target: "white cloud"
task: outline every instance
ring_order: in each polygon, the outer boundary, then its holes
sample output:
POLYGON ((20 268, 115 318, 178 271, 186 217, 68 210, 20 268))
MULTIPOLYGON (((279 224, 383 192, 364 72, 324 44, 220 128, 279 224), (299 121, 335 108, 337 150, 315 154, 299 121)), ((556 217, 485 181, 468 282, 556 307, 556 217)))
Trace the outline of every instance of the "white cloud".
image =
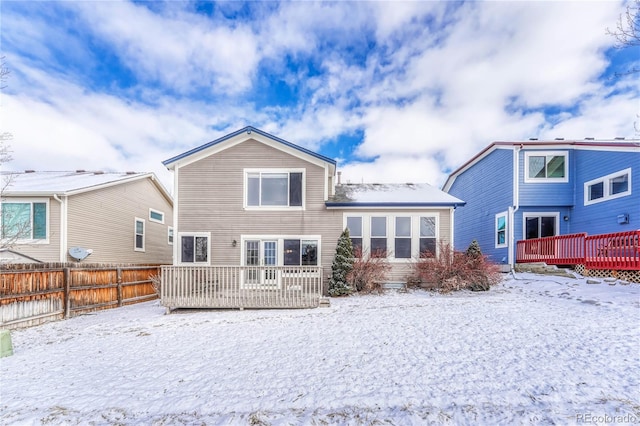
POLYGON ((399 155, 397 156, 383 156, 369 163, 358 162, 354 162, 338 167, 342 174, 341 178, 343 183, 429 183, 435 186, 440 186, 444 181, 442 173, 440 171, 440 165, 437 159, 431 156, 417 156, 399 155))
POLYGON ((86 27, 113 45, 124 62, 143 81, 151 82, 159 81, 180 92, 192 93, 208 86, 212 92, 241 92, 250 89, 254 71, 259 61, 257 39, 247 25, 223 26, 192 13, 185 12, 177 13, 173 10, 166 16, 150 10, 146 6, 125 2, 74 2, 69 4, 84 18, 86 27))
POLYGON ((604 52, 614 41, 603 30, 615 22, 622 6, 615 2, 474 2, 468 3, 420 2, 343 2, 252 4, 255 14, 234 22, 217 13, 210 17, 196 14, 191 6, 177 3, 66 2, 54 4, 72 15, 58 25, 44 7, 39 15, 27 18, 12 10, 3 17, 2 37, 7 46, 24 46, 32 55, 7 54, 17 74, 4 101, 3 119, 14 136, 14 164, 18 168, 52 169, 99 168, 118 170, 152 170, 168 178, 160 161, 249 124, 315 151, 342 135, 362 131, 364 136, 353 157, 340 164, 344 180, 358 181, 442 183, 446 175, 492 141, 562 136, 566 138, 631 136, 638 111, 638 86, 628 79, 608 88, 598 78, 608 65, 604 52), (66 46, 76 62, 88 61, 87 68, 100 66, 100 58, 91 52, 86 39, 104 44, 137 78, 135 86, 97 89, 87 85, 82 70, 66 70, 56 56, 66 46), (260 83, 269 80, 289 82, 298 95, 293 106, 280 105, 277 99, 265 108, 253 100, 260 83), (543 109, 551 105, 561 112, 556 118, 545 117, 543 109), (53 68, 40 68, 52 61, 53 68))
MULTIPOLYGON (((375 163, 353 164, 361 175, 380 176, 374 172, 388 158, 395 158, 401 153, 419 158, 438 156, 440 173, 433 175, 436 182, 441 182, 446 171, 456 167, 494 140, 515 140, 543 136, 546 129, 580 132, 581 127, 587 128, 599 127, 599 134, 620 131, 621 124, 634 108, 634 95, 609 93, 597 79, 607 66, 603 50, 613 43, 603 32, 607 22, 614 21, 619 11, 618 5, 606 2, 583 4, 572 3, 490 2, 467 4, 456 10, 456 17, 447 29, 448 37, 438 46, 428 39, 407 39, 403 45, 404 50, 381 59, 390 64, 380 83, 369 87, 369 92, 361 96, 367 102, 361 111, 364 118, 365 139, 355 152, 365 158, 376 158, 375 163), (581 105, 578 116, 553 127, 539 109, 546 106, 568 106, 581 105), (407 52, 420 52, 407 58, 407 52), (393 69, 406 63, 406 69, 393 69)), ((400 178, 416 161, 412 160, 395 170, 389 168, 384 181, 400 178)))

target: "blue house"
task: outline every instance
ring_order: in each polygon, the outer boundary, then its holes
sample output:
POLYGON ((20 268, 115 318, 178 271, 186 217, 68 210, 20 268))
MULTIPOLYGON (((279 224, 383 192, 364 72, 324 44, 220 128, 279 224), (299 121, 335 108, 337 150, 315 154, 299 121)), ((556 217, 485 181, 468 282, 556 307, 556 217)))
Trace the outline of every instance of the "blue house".
POLYGON ((551 141, 494 142, 449 175, 443 187, 443 191, 466 201, 466 205, 456 209, 454 245, 458 250, 465 249, 475 238, 483 251, 494 262, 512 266, 516 260, 516 241, 576 233, 601 234, 640 230, 640 142, 636 140, 594 140, 572 141, 556 139, 551 141))

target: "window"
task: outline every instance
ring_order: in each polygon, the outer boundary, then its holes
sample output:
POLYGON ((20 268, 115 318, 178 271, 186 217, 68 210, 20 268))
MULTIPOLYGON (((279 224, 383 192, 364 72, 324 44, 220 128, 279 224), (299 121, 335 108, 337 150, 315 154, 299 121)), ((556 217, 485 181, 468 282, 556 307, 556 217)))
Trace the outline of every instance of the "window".
POLYGON ((277 171, 272 172, 256 171, 246 171, 246 181, 245 185, 246 191, 246 207, 253 208, 259 207, 264 208, 275 208, 292 207, 301 208, 303 205, 303 171, 277 171))
POLYGON ((313 240, 285 239, 284 242, 284 266, 306 266, 311 265, 315 266, 318 265, 318 240, 313 240))
POLYGON ((149 219, 151 222, 155 222, 159 223, 164 224, 164 213, 150 208, 149 211, 149 219))
POLYGON ((382 211, 378 211, 351 216, 347 212, 343 217, 344 225, 350 232, 353 247, 359 254, 363 253, 372 257, 386 257, 392 262, 406 262, 406 259, 417 258, 426 253, 430 256, 436 255, 438 250, 437 244, 439 236, 439 213, 419 213, 399 215, 382 211))
POLYGON ((396 217, 395 220, 395 258, 400 259, 411 258, 411 217, 396 217))
POLYGON ((624 170, 610 174, 600 178, 589 181, 584 184, 584 204, 587 205, 601 202, 626 196, 631 194, 631 167, 624 170))
POLYGON ((542 213, 540 214, 524 214, 523 218, 525 222, 524 239, 533 239, 557 235, 557 225, 559 218, 559 213, 542 213))
POLYGON ((23 240, 46 240, 48 235, 47 230, 47 202, 1 202, 1 237, 4 239, 10 239, 18 241, 23 240))
POLYGON ((503 212, 496 214, 495 219, 495 248, 507 247, 507 212, 503 212))
POLYGON ((135 218, 135 234, 134 251, 145 251, 145 223, 144 219, 135 218))
POLYGON ((168 243, 169 245, 173 245, 174 239, 174 231, 173 227, 168 227, 168 243))
POLYGON ((559 182, 568 182, 568 152, 564 151, 539 152, 533 151, 525 153, 525 182, 531 183, 538 182, 546 182, 550 183, 559 182))
POLYGON ((182 235, 180 240, 181 242, 181 246, 180 259, 181 263, 195 263, 208 264, 209 260, 209 236, 206 234, 195 234, 191 235, 182 235))
POLYGON ((436 217, 420 217, 420 230, 419 251, 420 257, 434 257, 436 253, 436 217))
POLYGON ((387 217, 371 217, 371 227, 370 252, 372 257, 387 257, 387 217))
POLYGON ((346 221, 354 251, 354 253, 362 253, 363 234, 362 227, 362 217, 358 216, 349 216, 346 221))

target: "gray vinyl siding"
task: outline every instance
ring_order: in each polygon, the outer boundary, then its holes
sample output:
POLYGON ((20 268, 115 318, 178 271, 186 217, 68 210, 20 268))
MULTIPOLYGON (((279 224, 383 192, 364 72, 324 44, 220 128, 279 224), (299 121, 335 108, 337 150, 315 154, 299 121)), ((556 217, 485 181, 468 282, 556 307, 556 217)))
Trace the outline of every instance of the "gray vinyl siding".
MULTIPOLYGON (((177 229, 180 233, 197 232, 211 232, 211 265, 239 265, 241 261, 241 235, 321 235, 321 263, 324 268, 324 277, 328 275, 342 224, 342 213, 337 211, 327 211, 325 205, 325 169, 302 159, 253 140, 248 140, 240 144, 177 169, 178 177, 177 196, 179 200, 177 229), (304 210, 272 211, 244 210, 244 170, 253 168, 305 169, 305 197, 304 210), (235 239, 237 247, 231 246, 235 239)), ((179 237, 176 232, 176 244, 179 237)))
MULTIPOLYGON (((173 217, 172 206, 150 179, 143 179, 70 196, 68 203, 68 248, 79 246, 94 251, 86 260, 93 263, 171 264, 173 247, 168 244, 168 227, 173 226, 173 217), (134 251, 134 229, 136 217, 145 220, 145 252, 134 251), (149 207, 164 213, 164 224, 149 221, 149 207)), ((73 258, 67 257, 68 262, 73 258)))
MULTIPOLYGON (((26 244, 15 244, 10 248, 13 250, 34 258, 43 262, 58 262, 60 257, 60 203, 53 198, 31 197, 25 197, 30 200, 37 199, 48 200, 48 216, 47 231, 49 236, 48 243, 26 244)), ((10 201, 19 201, 20 197, 10 197, 10 201)))
MULTIPOLYGON (((210 233, 210 265, 239 265, 242 260, 242 236, 291 236, 318 235, 321 239, 321 262, 326 287, 339 236, 343 229, 346 209, 327 209, 325 203, 325 184, 331 181, 326 178, 324 168, 254 140, 248 140, 238 145, 177 168, 177 200, 176 264, 180 262, 179 239, 182 234, 197 233, 210 233), (303 210, 287 210, 273 211, 244 209, 244 169, 305 169, 305 202, 303 210)), ((450 208, 436 209, 363 209, 351 210, 348 214, 413 215, 438 213, 439 218, 439 238, 451 243, 450 208)), ((392 269, 388 281, 406 281, 412 270, 410 262, 391 262, 392 269)))

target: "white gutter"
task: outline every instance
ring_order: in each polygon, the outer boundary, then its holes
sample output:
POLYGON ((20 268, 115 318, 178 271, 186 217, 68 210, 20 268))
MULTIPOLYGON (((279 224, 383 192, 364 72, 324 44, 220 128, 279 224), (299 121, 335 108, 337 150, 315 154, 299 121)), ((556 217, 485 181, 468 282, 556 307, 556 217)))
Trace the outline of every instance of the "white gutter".
POLYGON ((67 197, 63 195, 64 199, 61 199, 57 194, 53 194, 53 198, 60 203, 60 230, 59 228, 60 238, 59 248, 60 262, 66 262, 66 255, 68 247, 67 222, 67 197))
POLYGON ((515 251, 516 247, 515 230, 514 220, 515 214, 519 209, 519 153, 522 148, 522 144, 514 147, 513 153, 513 165, 514 173, 513 180, 514 184, 513 189, 513 206, 510 206, 508 214, 509 218, 509 238, 508 263, 512 269, 515 262, 515 251))

